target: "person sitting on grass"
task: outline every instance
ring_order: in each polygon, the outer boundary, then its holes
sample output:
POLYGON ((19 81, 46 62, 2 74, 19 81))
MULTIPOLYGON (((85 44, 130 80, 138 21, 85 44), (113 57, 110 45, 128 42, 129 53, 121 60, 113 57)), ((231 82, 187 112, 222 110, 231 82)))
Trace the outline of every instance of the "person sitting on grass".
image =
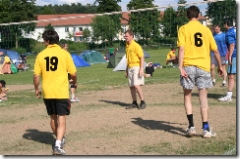
POLYGON ((0 102, 4 100, 7 100, 7 94, 6 94, 9 89, 7 87, 6 89, 6 84, 5 80, 0 80, 0 102))
POLYGON ((166 65, 171 64, 176 65, 177 63, 177 57, 175 53, 176 49, 177 48, 173 47, 172 46, 171 51, 168 52, 166 60, 166 65))
POLYGON ((152 62, 149 62, 146 67, 145 70, 146 72, 145 77, 152 77, 152 75, 154 71, 154 67, 152 62))

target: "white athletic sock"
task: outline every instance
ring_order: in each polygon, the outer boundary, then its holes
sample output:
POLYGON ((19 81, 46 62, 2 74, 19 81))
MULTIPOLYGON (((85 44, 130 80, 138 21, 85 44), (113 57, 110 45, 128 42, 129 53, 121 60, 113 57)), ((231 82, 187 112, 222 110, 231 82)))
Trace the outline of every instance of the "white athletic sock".
POLYGON ((232 92, 227 92, 227 96, 229 97, 232 97, 232 92))
POLYGON ((64 136, 61 142, 61 143, 65 142, 65 138, 64 136))
POLYGON ((223 81, 223 84, 226 84, 226 81, 223 81))
POLYGON ((216 79, 213 79, 213 82, 216 82, 216 79))
POLYGON ((75 97, 75 95, 73 94, 71 94, 71 99, 74 99, 75 97))
POLYGON ((56 140, 55 145, 56 146, 61 147, 61 140, 56 140))

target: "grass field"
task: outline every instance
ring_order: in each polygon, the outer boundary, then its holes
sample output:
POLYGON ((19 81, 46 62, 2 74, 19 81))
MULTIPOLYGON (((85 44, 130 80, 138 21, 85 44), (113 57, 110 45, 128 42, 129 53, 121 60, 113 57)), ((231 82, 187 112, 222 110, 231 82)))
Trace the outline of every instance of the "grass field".
MULTIPOLYGON (((96 64, 89 67, 78 68, 78 86, 77 95, 81 102, 72 104, 72 113, 69 117, 68 121, 67 132, 68 145, 66 150, 69 155, 158 155, 236 155, 236 90, 234 90, 234 98, 232 102, 225 103, 221 103, 216 99, 226 93, 226 88, 219 87, 221 80, 218 76, 217 80, 218 84, 209 90, 210 119, 219 135, 214 139, 205 140, 199 137, 189 139, 183 136, 187 123, 186 117, 183 105, 183 99, 182 90, 179 84, 179 70, 176 68, 170 68, 156 69, 152 78, 146 78, 145 86, 143 88, 147 103, 147 109, 142 111, 125 111, 124 106, 131 102, 130 92, 127 86, 127 82, 124 71, 112 72, 113 68, 107 68, 107 64, 96 64)), ((6 131, 0 131, 1 137, 0 154, 9 155, 49 155, 53 139, 44 106, 42 100, 35 99, 32 79, 33 73, 30 68, 30 70, 9 75, 2 75, 0 78, 5 80, 11 88, 8 94, 8 100, 0 103, 0 117, 1 129, 6 131)), ((146 59, 146 62, 157 62, 164 65, 166 56, 169 49, 163 49, 159 50, 151 50, 147 51, 151 57, 146 59)), ((196 125, 201 128, 199 112, 199 102, 197 96, 197 90, 193 89, 193 101, 196 125)), ((27 62, 33 66, 35 56, 29 56, 27 62)))

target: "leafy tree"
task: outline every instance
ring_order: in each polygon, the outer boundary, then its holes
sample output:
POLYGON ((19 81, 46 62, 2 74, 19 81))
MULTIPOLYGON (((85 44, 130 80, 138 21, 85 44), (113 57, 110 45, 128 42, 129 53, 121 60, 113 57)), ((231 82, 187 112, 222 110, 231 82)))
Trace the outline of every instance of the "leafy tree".
MULTIPOLYGON (((148 39, 152 38, 153 40, 157 40, 160 35, 160 14, 158 10, 154 9, 154 10, 143 11, 135 12, 131 12, 131 14, 129 14, 130 19, 129 20, 130 29, 133 31, 138 38, 143 39, 143 43, 148 39)), ((130 10, 141 9, 155 7, 154 3, 153 5, 154 0, 131 0, 127 5, 127 9, 130 10)))
POLYGON ((72 3, 69 5, 70 4, 57 5, 51 6, 53 5, 36 6, 35 13, 36 14, 63 14, 80 13, 96 13, 97 11, 97 6, 95 4, 91 5, 92 4, 86 4, 85 6, 80 3, 72 3))
POLYGON ((90 37, 91 35, 91 31, 87 28, 86 27, 83 31, 83 37, 84 39, 90 37))
POLYGON ((237 5, 235 0, 224 0, 226 1, 221 1, 212 3, 208 3, 208 5, 206 13, 207 16, 212 19, 212 23, 213 25, 217 24, 222 25, 223 23, 224 18, 229 18, 236 22, 236 13, 237 5))
POLYGON ((115 36, 116 36, 118 32, 119 31, 115 29, 115 23, 109 16, 105 15, 106 16, 96 16, 93 20, 92 24, 91 24, 93 31, 93 40, 96 41, 102 41, 102 42, 107 40, 110 46, 112 46, 112 43, 115 36))
MULTIPOLYGON (((121 2, 121 0, 96 0, 95 3, 95 4, 98 3, 97 10, 98 13, 103 13, 108 12, 108 13, 110 12, 121 11, 121 6, 117 4, 121 2)), ((110 19, 114 22, 112 26, 116 31, 116 33, 118 33, 122 30, 121 27, 121 22, 122 14, 111 14, 113 15, 108 15, 110 19)), ((116 37, 115 35, 111 35, 116 37)), ((111 39, 113 39, 112 37, 111 39)), ((109 38, 108 40, 110 40, 109 38)))
POLYGON ((164 12, 164 15, 161 16, 161 23, 163 27, 162 26, 162 31, 164 35, 164 37, 176 37, 177 28, 177 24, 175 19, 177 15, 176 11, 171 7, 167 8, 164 12))
MULTIPOLYGON (((177 17, 173 19, 175 20, 177 25, 176 28, 177 28, 176 31, 177 31, 177 29, 181 27, 183 25, 188 22, 188 19, 186 15, 186 10, 187 10, 185 6, 180 6, 178 7, 176 13, 177 11, 177 17)), ((184 0, 179 0, 178 3, 179 4, 184 4, 187 2, 184 0)), ((177 32, 176 32, 175 36, 177 36, 177 32)))
POLYGON ((53 26, 52 26, 50 22, 48 25, 44 27, 44 30, 55 30, 53 26))
MULTIPOLYGON (((0 13, 0 23, 4 23, 17 22, 34 20, 36 19, 34 15, 35 3, 36 0, 1 0, 0 3, 1 12, 0 13)), ((22 31, 26 32, 24 33, 29 33, 29 32, 34 30, 35 28, 35 24, 33 23, 31 24, 20 24, 10 25, 6 26, 0 25, 0 29, 2 41, 8 43, 14 42, 15 43, 15 47, 18 48, 18 38, 22 35, 22 31)), ((8 47, 14 47, 12 46, 5 46, 8 47)))

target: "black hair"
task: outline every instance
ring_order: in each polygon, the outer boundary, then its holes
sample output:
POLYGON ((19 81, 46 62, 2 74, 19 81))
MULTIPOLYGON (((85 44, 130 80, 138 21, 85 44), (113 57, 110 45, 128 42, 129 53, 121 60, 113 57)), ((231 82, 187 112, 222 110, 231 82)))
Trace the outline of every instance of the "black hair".
POLYGON ((176 48, 174 47, 172 47, 171 50, 176 50, 176 48))
POLYGON ((200 12, 199 8, 193 5, 191 6, 187 9, 187 15, 188 19, 197 18, 198 18, 200 12))
POLYGON ((67 44, 68 43, 60 43, 61 48, 64 48, 67 44))
POLYGON ((59 37, 58 33, 54 30, 45 30, 43 34, 42 35, 42 39, 43 37, 44 41, 48 42, 50 44, 58 44, 59 42, 59 37))
POLYGON ((2 87, 5 87, 6 83, 5 80, 0 80, 0 85, 1 83, 2 87))
POLYGON ((223 24, 224 26, 226 24, 228 26, 233 26, 233 20, 229 18, 225 18, 227 19, 224 19, 223 24))

